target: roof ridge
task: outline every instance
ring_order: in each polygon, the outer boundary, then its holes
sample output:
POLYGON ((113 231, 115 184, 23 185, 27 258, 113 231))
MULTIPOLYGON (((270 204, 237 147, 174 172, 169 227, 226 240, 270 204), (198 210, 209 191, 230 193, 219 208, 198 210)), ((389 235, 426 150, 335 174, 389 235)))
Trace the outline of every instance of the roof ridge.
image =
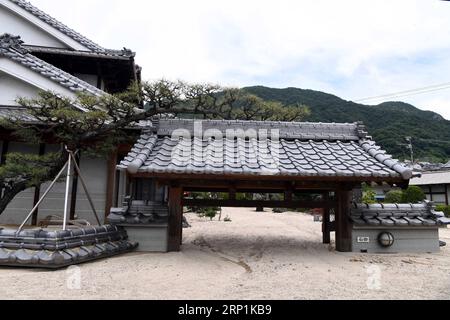
POLYGON ((32 53, 41 52, 61 53, 67 55, 93 56, 97 57, 116 58, 128 59, 135 56, 134 52, 130 50, 125 48, 121 50, 113 50, 107 49, 105 52, 93 51, 77 50, 61 48, 54 48, 42 46, 35 45, 31 45, 24 43, 23 47, 27 49, 32 53))
POLYGON ((289 121, 267 120, 243 120, 235 119, 231 120, 227 119, 194 119, 174 118, 169 119, 161 119, 161 121, 184 122, 192 122, 199 121, 209 123, 219 122, 240 123, 244 123, 248 124, 252 123, 261 124, 259 123, 271 124, 292 125, 290 126, 301 125, 311 125, 315 126, 319 125, 326 126, 332 125, 339 126, 348 125, 352 125, 356 128, 362 132, 365 132, 366 126, 361 122, 322 122, 300 121, 289 121))

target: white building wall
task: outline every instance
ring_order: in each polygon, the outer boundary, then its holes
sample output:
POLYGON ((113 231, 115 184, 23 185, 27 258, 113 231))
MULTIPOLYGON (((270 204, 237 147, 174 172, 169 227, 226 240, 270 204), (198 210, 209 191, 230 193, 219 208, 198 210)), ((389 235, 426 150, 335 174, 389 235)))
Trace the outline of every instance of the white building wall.
MULTIPOLYGON (((86 183, 97 213, 101 221, 104 222, 104 211, 106 203, 106 181, 107 169, 106 160, 91 158, 81 157, 80 164, 82 175, 86 183)), ((39 210, 39 220, 51 215, 57 215, 62 217, 64 212, 65 182, 65 174, 62 181, 56 184, 43 202, 39 210)), ((75 212, 76 218, 88 220, 91 224, 96 224, 96 220, 88 201, 80 180, 78 182, 76 208, 75 212)), ((41 188, 41 194, 43 194, 49 183, 45 183, 41 188)), ((72 182, 70 185, 69 196, 71 195, 72 187, 72 182)))
MULTIPOLYGON (((108 167, 107 160, 102 158, 89 158, 81 157, 80 166, 82 173, 82 175, 87 185, 87 188, 92 199, 97 213, 102 223, 104 222, 107 191, 107 169, 108 167)), ((76 207, 76 213, 78 218, 87 220, 95 224, 95 218, 89 203, 88 199, 80 181, 78 183, 78 191, 76 207)))
POLYGON ((39 89, 5 73, 0 71, 0 105, 11 106, 18 106, 16 99, 20 97, 32 98, 37 96, 39 89))
POLYGON ((0 72, 8 76, 5 77, 6 81, 12 81, 20 86, 18 88, 14 88, 8 96, 11 97, 25 96, 34 92, 38 92, 39 90, 50 91, 72 99, 76 99, 76 93, 68 88, 63 87, 62 85, 50 79, 43 76, 39 73, 31 70, 27 67, 21 64, 4 57, 0 57, 0 72), (25 89, 25 92, 20 91, 25 89), (15 81, 19 81, 21 84, 15 81))
POLYGON ((16 14, 0 4, 0 34, 9 33, 16 36, 19 35, 24 42, 29 45, 42 46, 48 47, 63 48, 67 48, 69 47, 38 27, 32 24, 28 21, 16 14))

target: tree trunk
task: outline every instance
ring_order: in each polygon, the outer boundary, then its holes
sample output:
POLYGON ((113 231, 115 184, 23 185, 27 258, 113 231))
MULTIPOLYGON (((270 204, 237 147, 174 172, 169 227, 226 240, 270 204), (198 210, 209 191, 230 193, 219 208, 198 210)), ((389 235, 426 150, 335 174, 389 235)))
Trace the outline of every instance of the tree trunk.
MULTIPOLYGON (((23 181, 17 182, 8 187, 5 187, 3 193, 0 198, 0 216, 5 211, 7 207, 16 196, 16 195, 25 190, 32 187, 36 187, 36 185, 29 185, 29 181, 25 180, 23 181)), ((59 159, 54 162, 51 166, 51 168, 45 176, 39 183, 44 183, 53 180, 56 176, 61 170, 67 161, 68 159, 68 154, 64 151, 59 159)))
POLYGON ((10 202, 14 199, 17 194, 27 189, 26 184, 27 186, 26 181, 14 184, 12 188, 5 188, 3 194, 0 199, 0 215, 5 211, 10 202))

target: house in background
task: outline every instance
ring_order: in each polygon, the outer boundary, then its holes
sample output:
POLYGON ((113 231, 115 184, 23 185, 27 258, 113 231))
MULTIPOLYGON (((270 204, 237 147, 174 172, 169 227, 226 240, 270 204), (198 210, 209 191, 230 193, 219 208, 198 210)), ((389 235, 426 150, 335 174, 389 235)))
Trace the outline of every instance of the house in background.
POLYGON ((386 197, 387 193, 393 190, 400 190, 402 189, 398 187, 394 187, 388 184, 384 183, 382 184, 372 184, 372 188, 375 193, 375 200, 378 202, 384 202, 384 201, 386 197))
POLYGON ((436 204, 441 204, 450 205, 449 201, 450 197, 450 170, 440 170, 442 171, 423 172, 422 177, 418 178, 414 178, 410 181, 410 185, 418 186, 422 188, 428 199, 436 204))
MULTIPOLYGON (((18 97, 35 97, 40 90, 49 90, 62 95, 74 98, 78 92, 86 92, 95 95, 124 91, 133 81, 140 81, 140 68, 135 63, 135 53, 127 49, 119 50, 106 49, 83 36, 27 2, 22 0, 0 0, 0 117, 23 114, 23 109, 15 102, 18 97)), ((122 201, 119 197, 124 191, 114 190, 115 182, 118 187, 125 185, 116 172, 115 166, 129 150, 129 146, 120 146, 117 151, 109 155, 108 159, 91 158, 81 155, 79 160, 81 169, 91 192, 97 210, 104 216, 108 214, 111 207, 122 201)), ((21 222, 38 200, 46 186, 39 188, 26 190, 17 196, 0 218, 1 224, 15 224, 21 222)), ((15 141, 7 130, 0 129, 0 153, 1 163, 5 162, 7 154, 11 152, 24 152, 40 154, 54 150, 59 146, 49 145, 31 145, 21 141, 15 141)), ((38 212, 33 218, 33 223, 51 214, 61 215, 64 202, 64 184, 58 184, 41 205, 38 212)), ((88 201, 75 176, 71 189, 71 216, 92 220, 88 201)))

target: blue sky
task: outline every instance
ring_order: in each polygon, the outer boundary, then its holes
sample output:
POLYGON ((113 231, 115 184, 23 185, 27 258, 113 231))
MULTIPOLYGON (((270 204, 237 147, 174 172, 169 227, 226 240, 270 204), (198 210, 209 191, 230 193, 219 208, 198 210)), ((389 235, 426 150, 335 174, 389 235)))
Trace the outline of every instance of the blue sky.
MULTIPOLYGON (((297 87, 325 91, 349 100, 354 100, 438 84, 450 81, 450 2, 434 0, 340 0, 271 0, 229 0, 225 1, 179 0, 156 1, 152 0, 31 0, 32 3, 101 45, 110 48, 130 48, 137 52, 137 61, 144 69, 144 78, 149 80, 163 78, 184 80, 194 82, 210 82, 230 86, 264 85, 275 87, 297 87)), ((396 99, 413 104, 422 109, 435 111, 450 120, 450 89, 396 99)), ((384 100, 372 100, 372 105, 384 100)))

